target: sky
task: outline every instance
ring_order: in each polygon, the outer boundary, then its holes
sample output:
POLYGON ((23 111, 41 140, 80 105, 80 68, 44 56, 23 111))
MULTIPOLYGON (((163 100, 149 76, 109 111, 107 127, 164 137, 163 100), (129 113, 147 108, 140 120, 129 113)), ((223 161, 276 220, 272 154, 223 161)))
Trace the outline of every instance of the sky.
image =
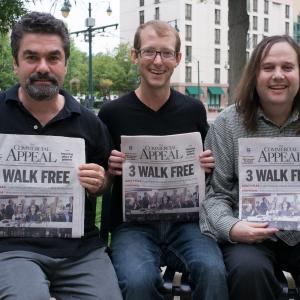
MULTIPOLYGON (((35 6, 31 1, 27 6, 28 9, 38 11, 51 13, 57 18, 62 19, 67 25, 70 32, 78 31, 88 29, 85 25, 85 20, 88 16, 88 3, 91 2, 92 14, 92 18, 95 18, 95 27, 99 27, 119 23, 119 0, 102 1, 98 0, 69 0, 72 6, 68 17, 64 18, 61 13, 61 9, 64 3, 64 0, 56 0, 56 5, 53 5, 54 0, 35 0, 35 6), (111 16, 108 16, 106 11, 109 5, 112 11, 111 16)), ((119 29, 116 30, 114 26, 105 30, 105 33, 97 33, 92 39, 92 52, 95 54, 100 52, 105 53, 110 52, 119 45, 119 29)), ((82 33, 77 36, 72 34, 76 45, 81 51, 88 52, 88 42, 84 42, 84 34, 82 33)))

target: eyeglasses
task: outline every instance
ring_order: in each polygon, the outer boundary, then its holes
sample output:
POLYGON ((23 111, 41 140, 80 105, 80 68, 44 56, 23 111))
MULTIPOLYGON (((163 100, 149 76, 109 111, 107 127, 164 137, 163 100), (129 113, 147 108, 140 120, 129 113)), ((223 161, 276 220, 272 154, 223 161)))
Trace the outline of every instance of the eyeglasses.
POLYGON ((160 54, 161 58, 165 60, 174 60, 176 56, 176 52, 175 51, 166 49, 164 50, 159 51, 155 49, 151 48, 147 48, 145 49, 137 50, 137 51, 143 59, 152 60, 153 60, 156 58, 157 54, 160 54))

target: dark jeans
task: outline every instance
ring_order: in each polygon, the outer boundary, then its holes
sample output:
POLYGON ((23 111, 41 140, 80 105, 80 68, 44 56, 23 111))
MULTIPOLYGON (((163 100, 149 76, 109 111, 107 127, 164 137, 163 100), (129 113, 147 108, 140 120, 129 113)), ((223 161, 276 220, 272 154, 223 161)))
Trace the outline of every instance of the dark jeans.
POLYGON ((223 255, 228 274, 229 290, 230 300, 276 300, 281 290, 279 283, 276 278, 276 269, 283 270, 293 273, 300 273, 300 244, 293 246, 289 246, 281 241, 265 241, 265 242, 254 244, 231 244, 227 243, 222 246, 223 255))
POLYGON ((129 223, 121 225, 112 235, 112 260, 118 277, 119 283, 124 299, 129 300, 162 300, 163 296, 159 292, 158 288, 162 283, 160 272, 160 265, 162 260, 167 264, 180 271, 184 268, 188 270, 195 285, 195 290, 192 296, 194 300, 214 300, 218 299, 227 300, 228 296, 226 278, 226 272, 222 257, 222 254, 216 242, 211 238, 201 234, 198 223, 153 222, 152 224, 137 224, 129 223))

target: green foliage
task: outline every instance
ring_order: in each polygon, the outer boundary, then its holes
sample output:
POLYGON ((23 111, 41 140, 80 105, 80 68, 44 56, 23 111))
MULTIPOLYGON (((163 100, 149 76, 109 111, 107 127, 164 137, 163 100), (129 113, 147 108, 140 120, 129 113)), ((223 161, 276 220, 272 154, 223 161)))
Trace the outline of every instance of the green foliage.
POLYGON ((9 30, 18 19, 21 16, 27 12, 27 11, 24 4, 29 1, 19 0, 0 0, 0 34, 4 34, 8 32, 9 30))
POLYGON ((13 72, 12 59, 9 41, 8 35, 6 34, 4 35, 0 35, 0 90, 5 90, 16 82, 16 79, 13 72))

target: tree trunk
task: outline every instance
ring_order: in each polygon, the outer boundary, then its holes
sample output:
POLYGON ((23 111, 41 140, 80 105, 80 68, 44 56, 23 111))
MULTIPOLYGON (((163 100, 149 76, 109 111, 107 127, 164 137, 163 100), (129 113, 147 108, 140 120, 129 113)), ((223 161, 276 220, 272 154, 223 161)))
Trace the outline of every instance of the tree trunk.
POLYGON ((228 102, 229 104, 234 103, 234 91, 241 76, 244 67, 246 63, 246 54, 247 34, 249 26, 249 16, 247 12, 247 0, 228 0, 228 9, 229 39, 229 77, 228 84, 229 82, 228 94, 229 98, 228 102))

